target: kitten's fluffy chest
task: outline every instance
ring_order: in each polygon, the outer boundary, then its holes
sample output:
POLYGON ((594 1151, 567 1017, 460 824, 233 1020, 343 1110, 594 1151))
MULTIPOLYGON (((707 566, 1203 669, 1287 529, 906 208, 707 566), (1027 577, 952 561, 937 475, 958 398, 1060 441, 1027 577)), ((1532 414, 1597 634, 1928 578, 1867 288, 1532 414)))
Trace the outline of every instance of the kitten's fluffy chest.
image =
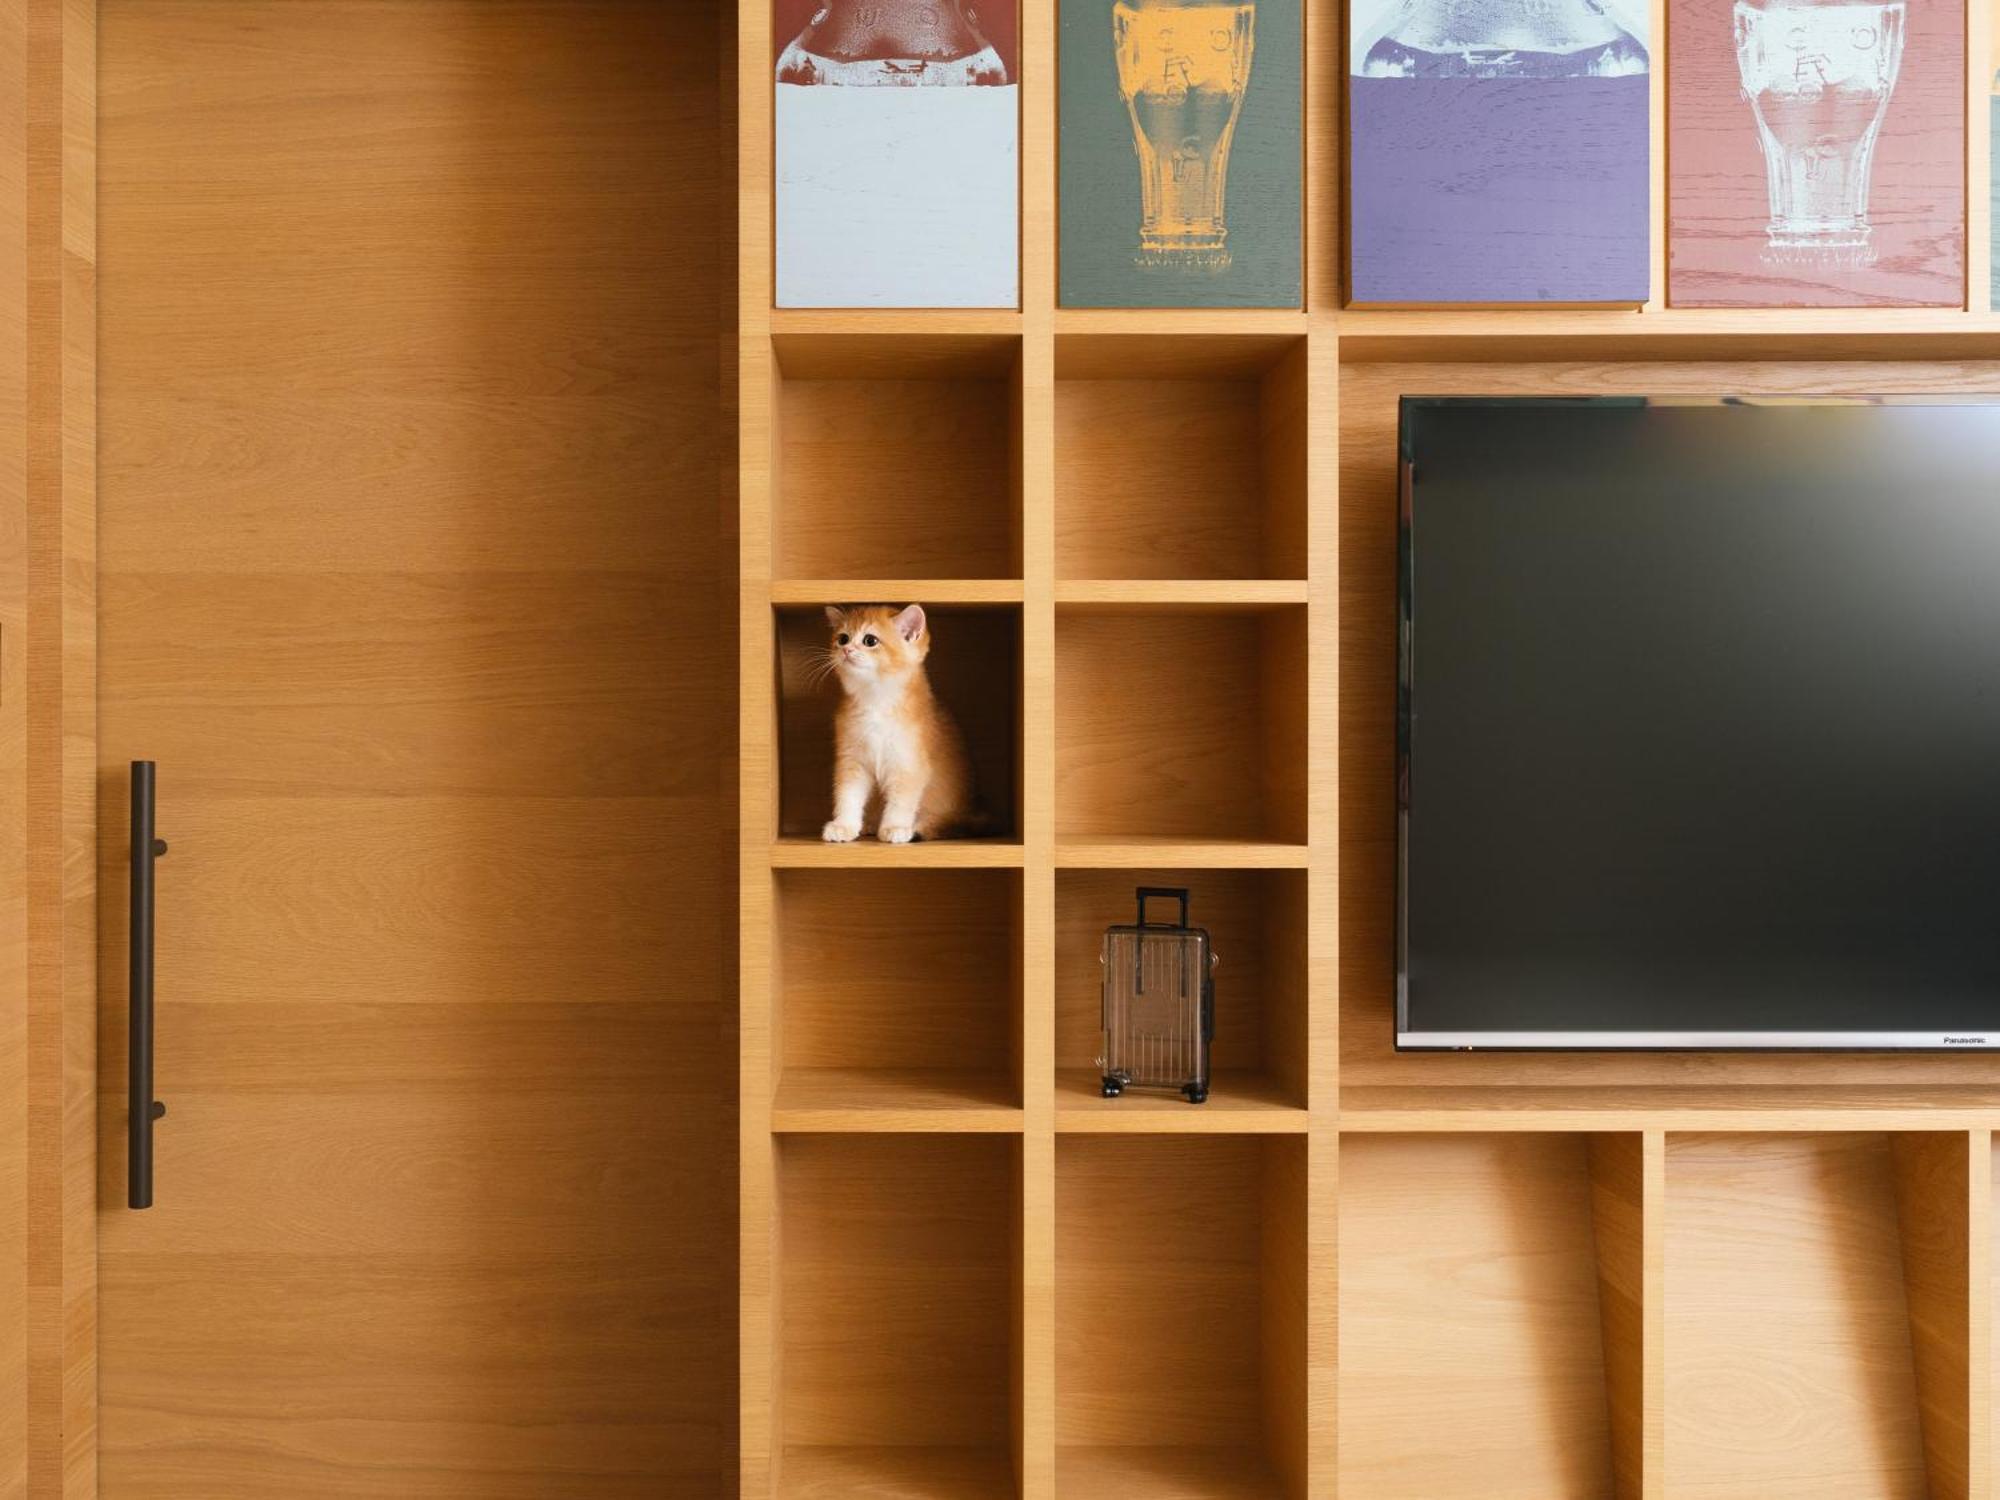
POLYGON ((849 694, 843 716, 848 751, 866 764, 879 781, 897 770, 912 766, 921 755, 921 740, 912 703, 916 683, 891 688, 885 685, 873 685, 849 694))

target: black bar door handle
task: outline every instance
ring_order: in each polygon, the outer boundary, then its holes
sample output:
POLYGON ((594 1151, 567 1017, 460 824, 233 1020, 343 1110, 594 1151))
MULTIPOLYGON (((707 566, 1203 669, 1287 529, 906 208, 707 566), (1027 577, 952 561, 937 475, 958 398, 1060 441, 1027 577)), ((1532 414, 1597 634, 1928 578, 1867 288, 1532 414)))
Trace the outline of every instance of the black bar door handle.
POLYGON ((154 1098, 154 867, 156 859, 167 853, 168 845, 155 836, 156 765, 151 761, 131 762, 131 808, 128 1036, 129 1107, 128 1202, 134 1210, 153 1206, 153 1126, 166 1112, 165 1105, 154 1098))

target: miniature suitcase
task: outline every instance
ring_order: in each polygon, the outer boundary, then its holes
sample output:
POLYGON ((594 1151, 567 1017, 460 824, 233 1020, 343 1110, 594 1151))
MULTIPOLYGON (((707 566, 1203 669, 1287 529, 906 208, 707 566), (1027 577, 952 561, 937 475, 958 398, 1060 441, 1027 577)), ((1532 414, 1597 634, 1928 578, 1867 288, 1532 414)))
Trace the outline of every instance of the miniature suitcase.
POLYGON ((1138 888, 1136 923, 1108 927, 1102 947, 1102 1094, 1109 1099, 1131 1088, 1176 1091, 1195 1104, 1206 1100, 1210 1079, 1210 1050, 1214 1032, 1213 968, 1217 960, 1208 930, 1189 926, 1189 891, 1184 888, 1138 888), (1178 922, 1147 922, 1146 903, 1151 898, 1178 899, 1178 922))

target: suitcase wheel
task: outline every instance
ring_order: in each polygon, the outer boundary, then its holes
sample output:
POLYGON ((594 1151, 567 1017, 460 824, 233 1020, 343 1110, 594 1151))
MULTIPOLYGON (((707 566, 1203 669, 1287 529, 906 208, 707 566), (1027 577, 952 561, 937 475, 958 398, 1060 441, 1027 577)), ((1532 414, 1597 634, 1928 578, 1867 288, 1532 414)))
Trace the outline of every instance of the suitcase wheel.
POLYGON ((1204 1103, 1208 1096, 1208 1090, 1204 1087, 1191 1084, 1184 1086, 1182 1091, 1189 1103, 1196 1104, 1204 1103))
POLYGON ((1117 1079, 1105 1075, 1101 1082, 1101 1091, 1102 1097, 1109 1098, 1117 1097, 1122 1094, 1124 1085, 1117 1079))

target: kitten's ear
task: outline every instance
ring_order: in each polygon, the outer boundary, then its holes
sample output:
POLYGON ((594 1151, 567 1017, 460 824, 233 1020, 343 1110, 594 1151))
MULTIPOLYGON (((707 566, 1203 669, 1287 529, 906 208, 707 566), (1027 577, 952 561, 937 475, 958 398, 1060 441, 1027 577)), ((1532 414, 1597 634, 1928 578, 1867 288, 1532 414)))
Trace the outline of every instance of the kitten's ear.
POLYGON ((896 615, 893 623, 904 640, 914 642, 922 636, 926 627, 926 615, 921 605, 912 604, 896 615))
POLYGON ((838 628, 844 623, 845 613, 841 608, 829 605, 825 607, 824 611, 827 623, 831 627, 838 628))

